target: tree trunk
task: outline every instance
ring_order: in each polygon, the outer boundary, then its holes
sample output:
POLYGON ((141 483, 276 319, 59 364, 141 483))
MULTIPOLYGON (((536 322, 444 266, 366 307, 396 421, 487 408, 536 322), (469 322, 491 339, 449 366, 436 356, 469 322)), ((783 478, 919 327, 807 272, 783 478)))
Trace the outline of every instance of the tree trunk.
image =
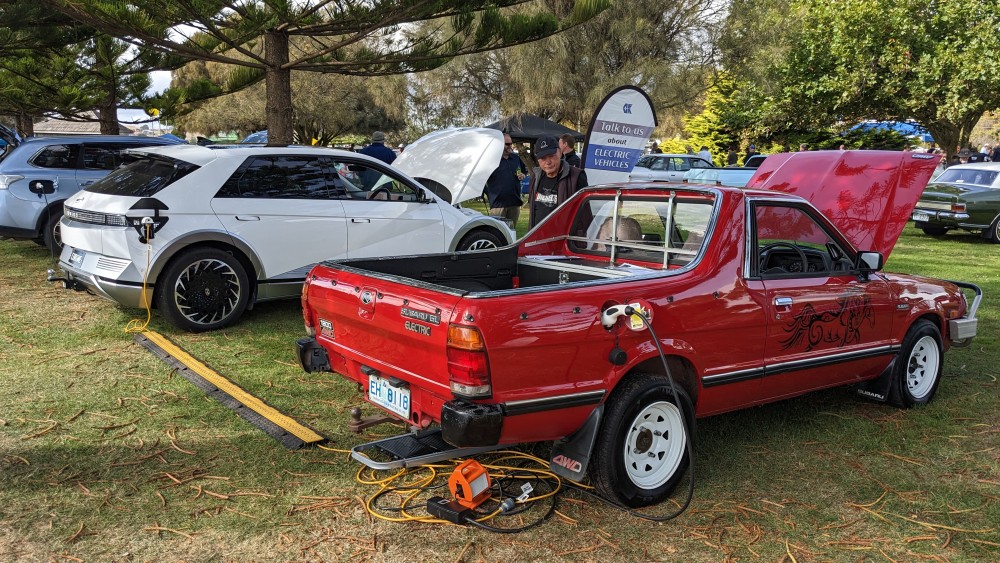
POLYGON ((102 135, 119 135, 121 131, 119 122, 117 118, 117 107, 114 102, 108 103, 104 101, 97 109, 100 126, 100 131, 102 135))
POLYGON ((24 137, 34 136, 33 119, 31 115, 21 112, 16 115, 16 130, 24 137))
POLYGON ((293 137, 293 113, 291 93, 290 70, 283 67, 289 61, 289 43, 287 34, 269 30, 264 37, 264 56, 268 63, 268 67, 265 74, 266 92, 266 101, 265 112, 268 135, 268 146, 279 146, 291 144, 293 137))

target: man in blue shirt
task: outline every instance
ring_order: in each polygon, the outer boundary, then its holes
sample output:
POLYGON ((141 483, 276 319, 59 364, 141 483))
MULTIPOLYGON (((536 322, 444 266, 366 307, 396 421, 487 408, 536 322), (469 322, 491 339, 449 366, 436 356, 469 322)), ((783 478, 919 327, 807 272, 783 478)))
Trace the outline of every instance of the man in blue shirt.
POLYGON ((391 149, 384 145, 385 135, 382 131, 375 131, 372 135, 372 142, 366 147, 359 151, 359 153, 381 160, 387 164, 391 164, 396 159, 396 153, 391 149))
POLYGON ((501 219, 508 223, 514 229, 519 218, 520 208, 523 204, 520 194, 520 182, 526 172, 526 168, 518 156, 512 153, 513 145, 510 135, 504 133, 504 146, 501 160, 496 168, 487 180, 484 192, 488 199, 490 215, 501 219))

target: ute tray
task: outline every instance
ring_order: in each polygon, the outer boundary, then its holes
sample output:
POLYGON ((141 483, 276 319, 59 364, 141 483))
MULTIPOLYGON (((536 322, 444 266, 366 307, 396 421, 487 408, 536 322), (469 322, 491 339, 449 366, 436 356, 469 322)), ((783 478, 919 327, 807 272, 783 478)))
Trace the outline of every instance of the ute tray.
POLYGON ((352 448, 352 457, 367 466, 377 470, 386 470, 430 464, 456 458, 469 456, 501 448, 501 445, 475 447, 457 448, 442 440, 440 429, 437 428, 408 433, 359 445, 352 448))

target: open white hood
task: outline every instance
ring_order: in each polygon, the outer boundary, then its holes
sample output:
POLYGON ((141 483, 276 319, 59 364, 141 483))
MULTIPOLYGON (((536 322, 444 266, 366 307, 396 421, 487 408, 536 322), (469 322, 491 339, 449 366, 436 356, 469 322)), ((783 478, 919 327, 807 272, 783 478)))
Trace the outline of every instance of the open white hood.
POLYGON ((392 165, 428 187, 437 195, 453 204, 479 197, 482 193, 487 180, 500 162, 504 145, 502 132, 494 129, 480 128, 454 128, 431 132, 406 146, 403 153, 394 161, 392 165), (447 191, 442 193, 441 186, 447 191))

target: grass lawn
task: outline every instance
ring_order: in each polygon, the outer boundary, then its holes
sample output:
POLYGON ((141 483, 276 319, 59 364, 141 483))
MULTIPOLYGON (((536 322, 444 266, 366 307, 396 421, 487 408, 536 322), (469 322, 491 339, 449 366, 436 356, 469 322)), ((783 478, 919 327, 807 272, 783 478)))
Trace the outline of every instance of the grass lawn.
MULTIPOLYGON (((500 535, 465 527, 372 520, 363 505, 378 489, 355 481, 359 465, 340 452, 315 448, 291 452, 204 394, 135 343, 122 329, 139 311, 121 309, 101 299, 44 283, 45 271, 54 261, 44 249, 29 242, 0 242, 0 561, 139 561, 359 560, 400 561, 597 560, 630 561, 657 559, 692 561, 747 560, 834 561, 999 560, 1000 548, 1000 248, 965 234, 931 239, 909 226, 885 269, 976 282, 985 290, 977 338, 969 348, 951 350, 945 357, 944 379, 932 404, 906 411, 866 401, 841 388, 699 421, 696 448, 696 490, 690 509, 676 520, 660 524, 640 520, 571 492, 561 497, 558 516, 523 534, 500 535)), ((398 430, 384 425, 357 436, 346 429, 352 406, 373 413, 353 386, 337 376, 302 373, 294 358, 294 341, 303 335, 298 302, 260 305, 234 328, 202 336, 175 332, 154 313, 151 326, 253 393, 332 438, 331 449, 345 449, 398 430)), ((669 512, 667 503, 653 512, 669 512)))

